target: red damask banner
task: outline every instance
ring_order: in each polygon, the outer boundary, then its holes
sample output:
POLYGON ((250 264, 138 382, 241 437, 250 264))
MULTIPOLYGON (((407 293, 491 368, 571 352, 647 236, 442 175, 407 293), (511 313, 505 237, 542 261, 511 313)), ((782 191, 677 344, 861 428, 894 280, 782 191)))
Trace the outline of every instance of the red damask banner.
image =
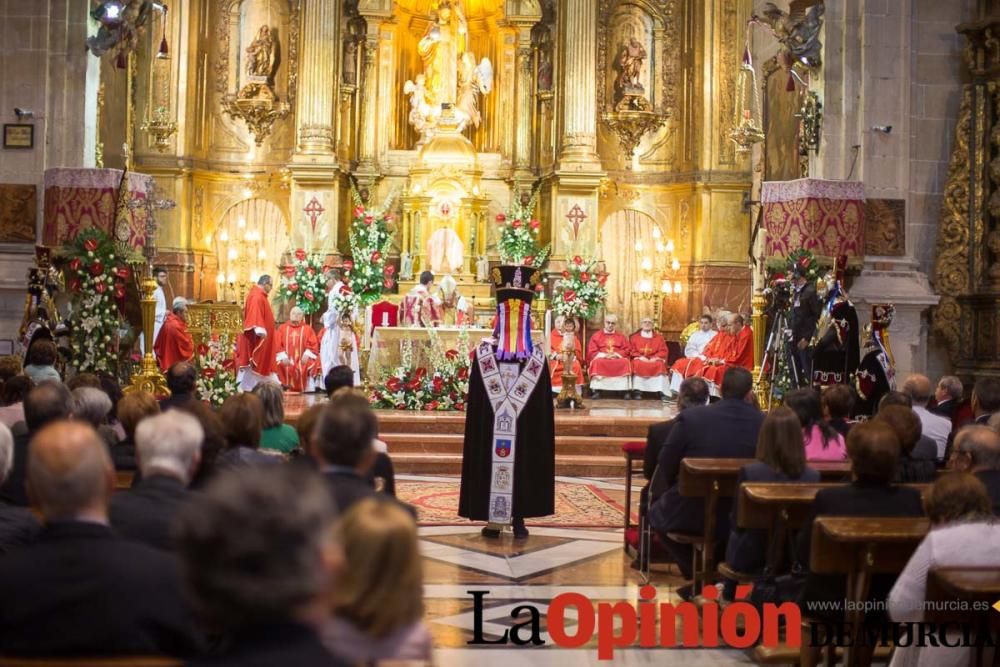
MULTIPOLYGON (((84 229, 95 227, 120 240, 128 247, 138 251, 145 243, 145 212, 142 208, 129 210, 128 223, 119 236, 115 236, 115 216, 117 195, 123 171, 115 169, 71 169, 59 168, 45 170, 44 219, 42 234, 42 243, 47 246, 56 247, 69 243, 84 229)), ((129 172, 129 187, 133 199, 144 199, 153 189, 152 176, 129 172)))
POLYGON ((863 259, 865 252, 865 205, 864 186, 861 182, 832 181, 817 179, 799 179, 794 181, 764 182, 762 189, 763 215, 766 232, 765 253, 767 257, 785 257, 797 249, 807 249, 819 258, 832 262, 838 256, 845 255, 855 263, 863 259))

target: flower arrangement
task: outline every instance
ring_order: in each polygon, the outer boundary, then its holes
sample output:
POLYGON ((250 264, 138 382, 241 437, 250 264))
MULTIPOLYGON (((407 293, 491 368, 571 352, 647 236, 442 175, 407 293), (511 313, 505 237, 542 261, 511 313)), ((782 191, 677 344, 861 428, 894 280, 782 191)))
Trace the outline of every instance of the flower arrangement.
POLYGON ((65 268, 67 289, 76 296, 71 322, 72 330, 71 347, 76 367, 79 372, 103 372, 115 373, 117 369, 120 313, 124 305, 127 283, 134 273, 123 257, 117 252, 114 241, 101 230, 90 228, 81 232, 67 252, 68 262, 65 268))
POLYGON ((596 259, 585 260, 578 255, 570 261, 555 286, 552 302, 552 308, 557 314, 569 317, 580 318, 585 321, 593 319, 607 299, 606 282, 609 274, 600 270, 596 259))
POLYGON ((302 249, 297 249, 293 256, 292 262, 282 268, 281 285, 279 293, 280 298, 291 302, 302 309, 305 315, 309 316, 319 311, 324 305, 326 275, 330 267, 324 264, 319 255, 309 255, 302 249))
POLYGON ((527 204, 522 207, 519 196, 513 197, 510 209, 505 213, 497 213, 496 220, 501 227, 497 247, 502 264, 523 265, 542 268, 547 261, 551 248, 550 244, 542 246, 539 239, 540 222, 531 216, 537 202, 537 188, 527 204))
POLYGON ((391 247, 392 235, 389 226, 393 219, 392 213, 386 213, 393 198, 389 198, 380 210, 366 209, 356 190, 352 189, 352 196, 355 204, 349 234, 349 238, 352 260, 345 260, 343 266, 344 280, 356 300, 356 304, 365 307, 378 301, 383 291, 393 289, 396 283, 394 266, 385 264, 391 247))
POLYGON ((371 399, 375 408, 405 410, 444 411, 452 410, 465 411, 468 393, 471 358, 469 352, 467 331, 460 333, 456 348, 445 350, 436 332, 430 331, 429 366, 431 371, 424 367, 412 368, 412 340, 403 341, 401 349, 402 356, 400 365, 385 378, 381 388, 373 390, 371 399))
POLYGON ((201 399, 208 402, 215 407, 221 406, 226 399, 239 392, 239 386, 236 379, 234 362, 232 358, 227 359, 223 351, 223 347, 218 340, 213 340, 208 344, 202 344, 198 346, 196 366, 199 374, 196 383, 198 395, 201 399))
POLYGON ((808 281, 814 283, 825 275, 826 269, 817 260, 812 252, 806 249, 801 248, 791 252, 787 258, 777 258, 767 263, 767 285, 773 288, 777 282, 789 280, 796 267, 801 269, 808 281))

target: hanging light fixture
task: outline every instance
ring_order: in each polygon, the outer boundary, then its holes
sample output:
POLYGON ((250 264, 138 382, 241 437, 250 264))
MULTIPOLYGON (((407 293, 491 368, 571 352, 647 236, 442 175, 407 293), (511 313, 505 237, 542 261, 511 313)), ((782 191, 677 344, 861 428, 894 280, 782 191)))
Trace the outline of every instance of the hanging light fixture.
MULTIPOLYGON (((162 18, 163 24, 162 35, 160 45, 158 50, 157 57, 162 59, 169 58, 169 51, 166 33, 167 29, 168 8, 165 4, 161 4, 163 17, 162 18)), ((158 4, 154 2, 154 6, 158 4)))
POLYGON ((753 144, 762 142, 765 138, 765 134, 759 123, 760 114, 760 102, 755 71, 753 67, 749 44, 749 25, 746 42, 736 84, 733 127, 729 132, 729 137, 736 145, 736 152, 743 154, 749 152, 753 144))

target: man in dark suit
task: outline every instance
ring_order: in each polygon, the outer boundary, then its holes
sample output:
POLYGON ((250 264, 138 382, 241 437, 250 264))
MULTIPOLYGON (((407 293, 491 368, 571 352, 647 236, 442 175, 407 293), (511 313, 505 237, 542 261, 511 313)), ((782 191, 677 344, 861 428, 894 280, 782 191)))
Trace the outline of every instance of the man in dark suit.
POLYGON ((166 380, 167 386, 171 393, 168 397, 160 400, 160 408, 163 412, 196 399, 195 394, 197 379, 197 371, 193 363, 186 361, 179 361, 169 368, 166 374, 166 380))
MULTIPOLYGON (((0 501, 0 554, 6 553, 12 549, 28 543, 34 540, 40 528, 40 524, 28 508, 9 504, 0 501)), ((13 437, 9 428, 0 423, 0 484, 6 478, 10 471, 13 461, 13 437)))
POLYGON ((986 425, 992 415, 1000 411, 1000 378, 988 376, 977 379, 974 387, 971 400, 975 424, 986 425))
MULTIPOLYGON (((722 399, 714 404, 685 410, 679 414, 667 440, 659 454, 659 473, 668 487, 666 492, 651 505, 649 512, 650 524, 658 533, 665 547, 669 549, 682 574, 689 579, 692 575, 692 549, 690 545, 677 543, 667 538, 666 533, 673 532, 700 534, 704 531, 704 499, 681 497, 678 486, 681 462, 685 458, 751 458, 755 456, 758 433, 764 416, 753 402, 753 379, 750 372, 740 367, 731 367, 724 373, 721 391, 722 399)), ((724 551, 729 529, 731 499, 719 501, 716 533, 720 554, 724 551)))
POLYGON ((72 396, 67 387, 61 383, 48 381, 40 384, 30 391, 24 402, 25 421, 28 432, 15 436, 13 465, 9 475, 0 488, 0 500, 9 504, 26 507, 29 503, 25 485, 29 443, 35 434, 45 426, 54 421, 69 418, 71 414, 72 396))
POLYGON ((32 442, 28 462, 28 484, 33 504, 42 514, 44 526, 34 543, 0 558, 0 599, 9 602, 0 606, 0 648, 8 656, 187 655, 197 652, 197 636, 181 596, 179 576, 174 559, 152 548, 118 538, 108 524, 107 505, 115 486, 115 474, 104 442, 90 426, 73 422, 56 422, 38 432, 32 442))
POLYGON ((799 386, 807 386, 811 384, 812 372, 812 352, 811 343, 816 332, 821 310, 821 306, 817 293, 816 286, 808 280, 803 270, 799 267, 794 267, 792 279, 793 290, 790 323, 794 351, 797 357, 799 381, 799 386))
POLYGON ((948 465, 952 469, 972 472, 986 487, 991 500, 994 515, 1000 516, 1000 435, 988 427, 980 425, 969 425, 960 430, 956 436, 948 465))
MULTIPOLYGON (((901 447, 897 433, 887 422, 875 420, 860 424, 851 429, 847 439, 847 449, 851 465, 853 480, 852 484, 819 490, 814 500, 810 519, 799 535, 798 544, 799 561, 805 568, 809 566, 811 540, 814 518, 822 516, 857 517, 918 517, 924 515, 919 489, 891 484, 897 470, 901 447)), ((809 572, 800 604, 810 601, 841 601, 845 599, 846 579, 838 575, 820 575, 809 572)), ((884 600, 895 580, 895 576, 877 576, 872 580, 871 598, 884 600)), ((842 616, 842 611, 835 616, 842 616)))
POLYGON ((376 418, 366 404, 346 398, 332 403, 324 409, 315 429, 313 448, 320 470, 327 482, 338 511, 343 514, 356 502, 377 493, 366 477, 376 457, 373 445, 377 430, 376 418))
POLYGON ((172 526, 177 510, 188 497, 188 485, 200 462, 200 448, 205 435, 196 417, 177 410, 169 414, 164 413, 144 420, 137 427, 135 436, 141 480, 128 491, 116 494, 111 498, 110 511, 111 526, 123 537, 165 550, 173 549, 172 526))
MULTIPOLYGON (((663 445, 667 440, 671 430, 676 422, 676 416, 672 419, 651 425, 647 433, 646 447, 644 453, 643 472, 646 479, 651 481, 659 460, 659 454, 663 445)), ((691 377, 682 382, 678 393, 677 408, 679 412, 689 408, 707 405, 709 397, 709 388, 707 383, 702 377, 691 377)))
POLYGON ((333 592, 331 584, 345 557, 332 532, 337 515, 329 494, 318 474, 298 465, 241 468, 221 473, 198 497, 185 505, 177 517, 177 552, 182 561, 186 583, 206 624, 223 635, 218 654, 186 664, 197 666, 270 667, 276 665, 323 667, 345 665, 322 645, 316 630, 328 618, 327 603, 333 592))
POLYGON ((962 400, 964 395, 964 387, 961 381, 957 376, 951 375, 947 375, 941 377, 935 389, 934 398, 934 405, 928 408, 930 411, 951 420, 955 412, 962 400))

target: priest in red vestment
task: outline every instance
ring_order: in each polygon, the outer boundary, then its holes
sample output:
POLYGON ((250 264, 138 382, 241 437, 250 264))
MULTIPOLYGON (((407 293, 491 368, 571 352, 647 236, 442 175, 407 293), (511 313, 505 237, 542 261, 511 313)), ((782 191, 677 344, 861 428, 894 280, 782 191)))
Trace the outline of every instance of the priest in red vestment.
POLYGON ((268 296, 273 284, 271 277, 265 274, 260 277, 256 285, 251 288, 246 298, 244 313, 243 331, 237 340, 237 356, 238 380, 243 391, 251 391, 256 384, 265 381, 279 381, 275 372, 276 361, 275 320, 268 296))
POLYGON ((618 317, 609 313, 604 319, 604 328, 591 336, 587 349, 588 373, 590 377, 590 387, 594 398, 600 398, 600 391, 624 391, 626 399, 630 398, 630 380, 632 371, 630 360, 631 350, 627 337, 617 331, 618 317))
POLYGON ((671 368, 670 389, 671 394, 677 394, 683 380, 690 377, 703 377, 705 372, 710 366, 710 360, 714 360, 724 358, 733 343, 733 338, 729 331, 729 323, 734 315, 727 313, 719 313, 717 320, 719 329, 717 334, 707 342, 700 353, 693 357, 687 357, 677 360, 671 368))
POLYGON ((726 349, 724 355, 718 358, 710 360, 711 364, 703 373, 703 377, 715 385, 714 390, 721 386, 723 376, 727 368, 733 366, 740 366, 749 371, 753 370, 754 360, 753 337, 751 328, 745 325, 744 316, 735 313, 728 320, 729 333, 732 337, 732 342, 726 349))
POLYGON ((583 372, 580 360, 581 349, 576 331, 576 324, 574 319, 570 317, 558 316, 555 321, 555 325, 550 333, 549 346, 550 373, 553 393, 558 393, 562 390, 563 380, 563 374, 567 372, 564 361, 567 351, 572 350, 574 354, 571 372, 576 376, 576 388, 578 395, 582 389, 583 381, 583 372))
POLYGON ((172 312, 168 313, 155 340, 154 351, 159 366, 164 373, 176 363, 183 361, 190 361, 194 354, 195 348, 192 336, 188 330, 186 321, 187 313, 187 300, 183 297, 176 297, 172 304, 172 312))
POLYGON ((277 374, 282 385, 292 392, 310 392, 316 389, 321 373, 319 358, 319 343, 312 327, 304 323, 304 312, 300 307, 294 307, 290 312, 288 321, 278 329, 276 343, 277 374))
POLYGON ((630 337, 632 373, 632 397, 640 400, 642 392, 653 392, 666 395, 668 389, 667 372, 666 364, 668 353, 667 347, 662 335, 655 331, 653 319, 649 317, 643 317, 641 321, 641 329, 630 337))

